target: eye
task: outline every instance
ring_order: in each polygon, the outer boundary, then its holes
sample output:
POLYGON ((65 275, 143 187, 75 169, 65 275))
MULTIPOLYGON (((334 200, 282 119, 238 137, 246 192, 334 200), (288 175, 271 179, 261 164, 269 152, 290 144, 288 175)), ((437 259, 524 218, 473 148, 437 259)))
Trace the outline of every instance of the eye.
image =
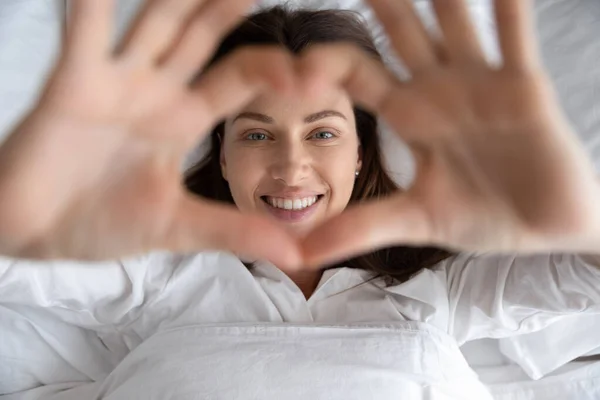
POLYGON ((335 134, 329 131, 318 131, 313 134, 312 137, 318 140, 326 140, 331 139, 335 137, 335 134))
POLYGON ((255 132, 247 135, 246 136, 246 140, 253 141, 263 141, 268 139, 267 135, 265 133, 255 132))

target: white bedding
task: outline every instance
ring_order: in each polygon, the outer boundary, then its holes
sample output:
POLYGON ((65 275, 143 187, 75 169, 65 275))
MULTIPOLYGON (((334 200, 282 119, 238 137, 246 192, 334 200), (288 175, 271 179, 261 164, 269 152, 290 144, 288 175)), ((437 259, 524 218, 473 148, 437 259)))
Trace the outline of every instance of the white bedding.
MULTIPOLYGON (((399 285, 385 286, 381 280, 369 281, 372 272, 341 267, 326 272, 308 301, 292 280, 270 263, 259 263, 249 272, 235 255, 221 253, 204 253, 188 256, 159 253, 138 259, 92 265, 70 262, 47 263, 15 262, 0 258, 0 316, 2 328, 0 370, 0 391, 11 393, 66 381, 79 386, 87 382, 103 382, 97 395, 115 399, 154 398, 185 398, 186 393, 200 393, 209 398, 256 398, 236 395, 240 389, 256 394, 268 387, 260 398, 280 399, 284 390, 290 390, 289 398, 340 398, 473 399, 492 399, 460 353, 459 344, 481 337, 505 337, 538 330, 575 311, 600 314, 600 292, 593 286, 600 281, 600 261, 579 256, 543 255, 529 257, 457 255, 399 285), (236 370, 230 377, 225 371, 236 370)), ((497 384, 491 388, 503 391, 502 399, 518 400, 520 385, 497 384)), ((575 370, 561 390, 571 390, 575 377, 589 385, 590 378, 575 370)), ((560 398, 580 398, 598 393, 596 386, 560 398)), ((505 382, 513 383, 520 375, 503 376, 505 382)), ((545 382, 532 387, 546 389, 545 382)))
MULTIPOLYGON (((596 0, 537 0, 536 5, 540 36, 544 58, 560 94, 561 101, 600 173, 600 82, 600 41, 600 3, 596 0)), ((32 103, 44 77, 51 66, 59 44, 59 34, 63 13, 62 0, 3 0, 0 4, 0 139, 32 103)), ((575 399, 600 398, 600 363, 572 363, 557 370, 567 360, 545 359, 535 355, 549 355, 532 349, 527 343, 538 344, 546 337, 547 331, 518 338, 468 344, 464 351, 484 382, 489 383, 499 399, 518 393, 522 399, 570 398, 575 399), (538 378, 546 373, 551 375, 534 383, 529 377, 538 378), (528 350, 517 354, 516 348, 528 350), (518 362, 525 370, 516 366, 513 361, 518 362)), ((411 174, 411 160, 396 138, 387 133, 384 137, 387 159, 393 172, 401 182, 409 182, 411 174)), ((493 23, 488 0, 470 0, 473 12, 476 16, 483 39, 490 54, 494 55, 493 23)), ((313 0, 289 2, 322 7, 337 7, 358 10, 370 21, 373 16, 360 0, 319 1, 313 0)), ((135 1, 120 0, 121 9, 118 16, 122 28, 135 8, 135 1)), ((573 337, 561 337, 552 335, 554 349, 560 354, 561 349, 572 350, 573 337)), ((584 329, 580 331, 581 340, 585 339, 587 348, 594 347, 584 329)), ((415 0, 426 15, 426 1, 415 0)), ((587 322, 574 320, 573 324, 597 324, 598 320, 587 322)), ((384 39, 379 37, 383 49, 387 48, 384 39)), ((263 4, 274 3, 279 1, 267 0, 263 4)), ((583 354, 570 354, 568 358, 576 357, 583 354)))

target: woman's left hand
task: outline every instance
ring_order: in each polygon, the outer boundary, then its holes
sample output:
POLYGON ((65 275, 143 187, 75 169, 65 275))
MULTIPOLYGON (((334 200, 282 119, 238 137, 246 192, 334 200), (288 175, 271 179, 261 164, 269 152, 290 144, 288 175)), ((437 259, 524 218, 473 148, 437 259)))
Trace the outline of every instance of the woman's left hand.
POLYGON ((358 102, 383 116, 412 150, 417 166, 416 180, 407 191, 373 203, 351 209, 311 233, 304 241, 306 263, 317 266, 390 245, 432 245, 459 251, 532 253, 549 251, 582 252, 600 251, 600 186, 591 163, 563 114, 549 80, 544 72, 535 42, 530 0, 496 0, 495 5, 503 63, 500 67, 488 63, 478 41, 464 0, 433 0, 443 37, 435 40, 428 34, 414 11, 411 0, 370 0, 388 33, 397 53, 411 73, 412 79, 404 83, 361 53, 347 47, 313 48, 305 57, 307 74, 315 88, 332 80, 342 83, 358 102))

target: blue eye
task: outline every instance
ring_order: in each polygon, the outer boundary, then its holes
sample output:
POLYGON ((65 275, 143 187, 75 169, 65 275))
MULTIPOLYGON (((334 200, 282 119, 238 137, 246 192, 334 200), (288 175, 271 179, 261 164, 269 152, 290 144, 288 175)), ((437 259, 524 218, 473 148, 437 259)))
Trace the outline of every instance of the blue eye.
POLYGON ((312 137, 318 140, 325 140, 334 138, 335 136, 334 134, 328 131, 319 131, 321 132, 316 132, 312 137))
POLYGON ((263 133, 251 133, 245 137, 247 138, 245 139, 252 141, 263 141, 267 139, 267 135, 263 133))

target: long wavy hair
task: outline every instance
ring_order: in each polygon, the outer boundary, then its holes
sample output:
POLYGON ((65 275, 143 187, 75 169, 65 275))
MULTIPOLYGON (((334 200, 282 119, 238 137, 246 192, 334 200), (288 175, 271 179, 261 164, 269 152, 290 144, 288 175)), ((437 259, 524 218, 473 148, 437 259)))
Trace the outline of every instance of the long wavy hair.
MULTIPOLYGON (((367 27, 355 12, 340 10, 294 10, 287 7, 277 6, 256 13, 248 17, 222 41, 209 65, 213 64, 237 48, 248 45, 281 45, 296 54, 313 44, 340 42, 349 42, 359 46, 378 61, 383 62, 382 58, 367 27)), ((362 168, 351 195, 350 205, 384 197, 401 190, 390 177, 383 167, 376 116, 355 106, 356 128, 363 153, 362 168)), ((376 277, 383 277, 388 284, 403 282, 422 269, 432 267, 452 254, 442 249, 428 247, 422 248, 398 246, 375 251, 369 254, 346 260, 329 268, 344 267, 372 270, 376 277)), ((214 128, 210 137, 210 149, 208 154, 186 172, 184 182, 189 191, 203 197, 235 205, 228 183, 222 176, 220 164, 221 139, 224 134, 224 122, 214 128)))

